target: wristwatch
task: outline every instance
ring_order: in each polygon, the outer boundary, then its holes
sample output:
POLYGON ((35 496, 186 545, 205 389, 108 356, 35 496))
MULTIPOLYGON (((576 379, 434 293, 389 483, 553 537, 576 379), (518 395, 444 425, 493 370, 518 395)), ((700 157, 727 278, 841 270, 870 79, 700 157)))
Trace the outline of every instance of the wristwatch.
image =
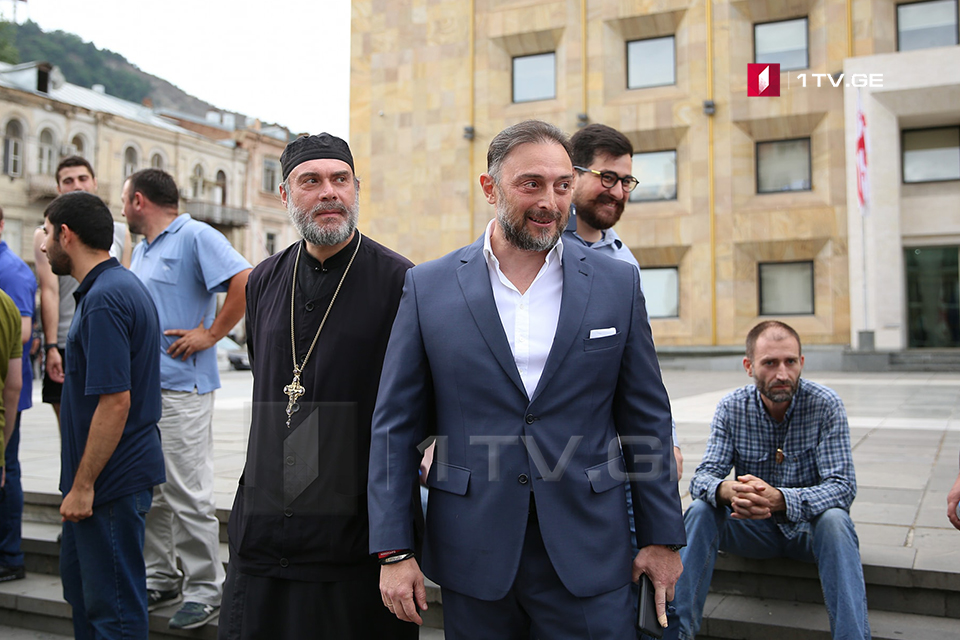
POLYGON ((671 544, 673 545, 665 545, 668 550, 675 552, 677 552, 685 546, 686 545, 675 544, 671 544))
POLYGON ((58 348, 58 344, 56 343, 47 343, 42 346, 44 347, 43 348, 44 352, 48 351, 51 349, 58 348))

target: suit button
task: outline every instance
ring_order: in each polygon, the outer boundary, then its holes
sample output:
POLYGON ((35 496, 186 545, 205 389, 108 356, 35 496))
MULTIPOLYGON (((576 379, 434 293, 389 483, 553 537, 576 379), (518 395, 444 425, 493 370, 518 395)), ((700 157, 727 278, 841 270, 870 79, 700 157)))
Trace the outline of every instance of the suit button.
POLYGON ((281 558, 279 562, 280 566, 284 568, 286 568, 289 564, 288 560, 285 558, 281 558))
POLYGON ((285 461, 288 466, 294 466, 295 462, 295 457, 291 455, 286 457, 285 461))
POLYGON ((528 424, 532 424, 535 422, 536 418, 531 414, 527 414, 525 417, 525 422, 528 424))
POLYGON ((305 306, 306 311, 311 312, 314 310, 314 306, 313 302, 307 302, 305 306))
POLYGON ((284 510, 284 515, 287 517, 292 517, 293 515, 293 510, 288 508, 284 510))
POLYGON ((525 474, 520 474, 518 477, 518 481, 521 485, 525 485, 528 483, 529 479, 527 475, 525 474))

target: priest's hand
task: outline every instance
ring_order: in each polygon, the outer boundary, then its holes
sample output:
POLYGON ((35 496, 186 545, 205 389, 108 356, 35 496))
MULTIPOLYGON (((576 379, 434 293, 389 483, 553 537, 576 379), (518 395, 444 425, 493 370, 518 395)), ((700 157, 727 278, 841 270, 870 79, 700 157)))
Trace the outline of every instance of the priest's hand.
POLYGON ((168 349, 167 352, 174 358, 181 357, 184 361, 190 356, 198 352, 203 351, 215 345, 217 340, 210 330, 206 329, 202 322, 195 328, 190 330, 174 329, 164 331, 164 335, 171 336, 180 336, 168 349))
POLYGON ((400 562, 381 566, 380 588, 383 604, 401 620, 415 623, 421 626, 423 621, 418 612, 418 607, 421 611, 428 609, 423 575, 415 558, 411 558, 400 562))

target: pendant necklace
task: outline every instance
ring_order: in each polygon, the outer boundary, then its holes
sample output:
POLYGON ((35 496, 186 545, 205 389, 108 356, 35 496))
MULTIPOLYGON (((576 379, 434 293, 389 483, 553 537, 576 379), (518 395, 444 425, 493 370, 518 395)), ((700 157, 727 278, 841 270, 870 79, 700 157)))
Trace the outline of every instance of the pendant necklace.
POLYGON ((293 378, 290 384, 283 387, 283 391, 288 397, 286 427, 290 429, 292 415, 301 409, 297 400, 306 392, 300 380, 304 368, 315 347, 328 316, 358 252, 362 238, 357 228, 357 245, 348 263, 322 319, 315 336, 302 362, 298 366, 296 351, 295 325, 294 316, 295 295, 298 267, 303 244, 299 245, 294 267, 291 291, 291 340, 293 364, 293 378))

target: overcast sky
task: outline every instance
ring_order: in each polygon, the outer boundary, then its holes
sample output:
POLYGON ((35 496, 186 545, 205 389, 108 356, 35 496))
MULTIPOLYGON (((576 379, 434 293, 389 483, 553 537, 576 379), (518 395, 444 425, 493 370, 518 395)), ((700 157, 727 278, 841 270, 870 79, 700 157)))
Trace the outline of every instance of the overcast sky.
MULTIPOLYGON (((45 31, 60 30, 71 32, 103 49, 115 51, 144 71, 160 77, 214 106, 283 125, 295 132, 319 133, 323 130, 346 138, 349 133, 350 0, 165 0, 156 3, 139 0, 30 0, 17 3, 17 23, 30 18, 45 31)), ((0 12, 5 20, 12 18, 14 0, 0 0, 0 12)))

